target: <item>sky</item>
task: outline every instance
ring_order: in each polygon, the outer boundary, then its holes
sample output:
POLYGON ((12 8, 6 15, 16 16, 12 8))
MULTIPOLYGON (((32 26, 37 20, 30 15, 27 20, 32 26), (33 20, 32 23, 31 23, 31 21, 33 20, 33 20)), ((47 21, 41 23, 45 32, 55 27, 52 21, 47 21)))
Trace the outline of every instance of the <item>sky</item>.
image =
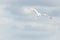
POLYGON ((0 0, 0 40, 60 40, 60 0, 0 0), (37 9, 39 11, 37 12, 44 13, 48 14, 48 15, 53 17, 53 19, 49 19, 48 17, 40 17, 32 16, 35 14, 31 13, 27 13, 24 11, 25 10, 23 9, 29 7, 33 7, 37 9))

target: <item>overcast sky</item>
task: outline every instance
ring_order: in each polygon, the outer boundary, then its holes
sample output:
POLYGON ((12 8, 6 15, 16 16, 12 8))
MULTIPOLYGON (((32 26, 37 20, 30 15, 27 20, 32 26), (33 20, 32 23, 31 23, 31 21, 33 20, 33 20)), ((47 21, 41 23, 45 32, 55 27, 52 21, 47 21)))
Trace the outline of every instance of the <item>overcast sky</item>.
POLYGON ((60 40, 60 0, 0 0, 0 40, 60 40), (35 17, 37 16, 34 17, 32 13, 27 14, 27 13, 24 12, 23 8, 27 8, 25 7, 33 7, 37 9, 39 11, 37 12, 44 13, 45 13, 49 15, 50 16, 55 17, 51 20, 47 17, 35 17))

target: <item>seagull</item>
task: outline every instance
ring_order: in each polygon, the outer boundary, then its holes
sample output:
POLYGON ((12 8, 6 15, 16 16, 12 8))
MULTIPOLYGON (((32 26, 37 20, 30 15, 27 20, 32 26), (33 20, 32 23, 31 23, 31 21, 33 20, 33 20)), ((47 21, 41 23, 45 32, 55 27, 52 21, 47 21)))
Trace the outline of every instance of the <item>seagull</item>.
POLYGON ((47 16, 47 14, 42 14, 38 12, 35 8, 30 8, 30 10, 36 14, 38 15, 36 16, 47 16))
POLYGON ((42 14, 38 12, 35 8, 30 8, 30 10, 38 16, 46 16, 50 18, 48 19, 52 19, 52 17, 46 14, 47 13, 42 14))

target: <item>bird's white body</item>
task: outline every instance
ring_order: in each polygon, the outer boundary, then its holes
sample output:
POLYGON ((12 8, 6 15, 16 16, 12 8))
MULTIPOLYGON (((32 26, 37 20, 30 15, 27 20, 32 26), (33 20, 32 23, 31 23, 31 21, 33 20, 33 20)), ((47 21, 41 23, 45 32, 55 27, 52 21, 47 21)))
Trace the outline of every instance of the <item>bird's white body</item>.
POLYGON ((36 14, 38 15, 36 16, 46 16, 50 18, 48 19, 52 19, 52 17, 47 15, 46 13, 42 14, 38 12, 35 8, 31 8, 32 11, 36 14))
POLYGON ((38 12, 35 8, 30 8, 26 9, 30 11, 28 12, 33 12, 34 13, 38 16, 46 16, 50 18, 51 20, 52 18, 52 17, 47 15, 46 13, 42 14, 38 12))
POLYGON ((38 12, 35 8, 31 8, 29 9, 33 11, 31 12, 35 12, 34 13, 38 15, 36 16, 47 16, 47 14, 42 14, 38 12))

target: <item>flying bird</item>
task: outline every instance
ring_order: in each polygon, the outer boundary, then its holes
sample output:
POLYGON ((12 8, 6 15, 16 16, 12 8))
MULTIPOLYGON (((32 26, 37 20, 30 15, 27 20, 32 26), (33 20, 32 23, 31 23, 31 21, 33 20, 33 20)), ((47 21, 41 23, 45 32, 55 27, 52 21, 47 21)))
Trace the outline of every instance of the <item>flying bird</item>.
POLYGON ((50 18, 48 19, 52 19, 53 18, 45 13, 43 13, 43 14, 38 12, 36 8, 27 8, 24 10, 28 13, 29 12, 33 12, 35 17, 35 13, 36 15, 37 16, 46 16, 50 18))

